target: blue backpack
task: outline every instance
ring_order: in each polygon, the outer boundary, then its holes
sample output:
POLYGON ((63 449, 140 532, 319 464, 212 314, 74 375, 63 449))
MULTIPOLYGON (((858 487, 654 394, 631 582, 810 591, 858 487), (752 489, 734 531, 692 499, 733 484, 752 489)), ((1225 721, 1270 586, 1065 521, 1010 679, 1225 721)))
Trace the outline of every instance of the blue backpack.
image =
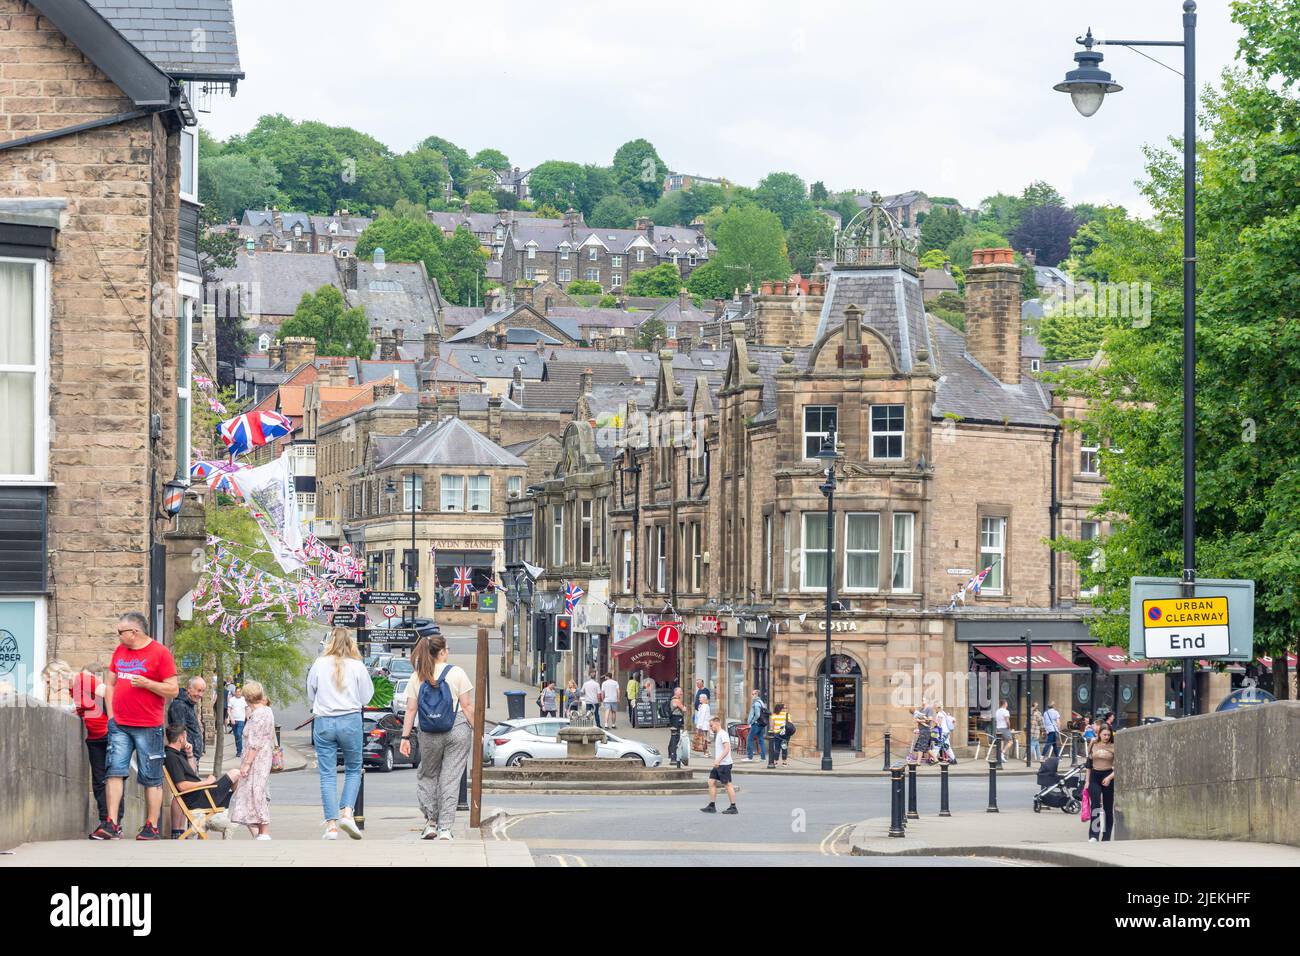
POLYGON ((445 678, 452 665, 447 664, 437 679, 436 687, 426 682, 421 683, 418 699, 418 708, 419 728, 426 733, 445 733, 451 730, 455 722, 457 712, 455 699, 445 678))

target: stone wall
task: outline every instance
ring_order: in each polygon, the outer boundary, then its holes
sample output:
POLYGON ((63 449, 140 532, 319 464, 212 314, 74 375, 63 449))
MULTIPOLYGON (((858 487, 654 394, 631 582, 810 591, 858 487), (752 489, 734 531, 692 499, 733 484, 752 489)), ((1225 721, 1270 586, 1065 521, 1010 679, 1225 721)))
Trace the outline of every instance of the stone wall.
POLYGON ((1117 735, 1116 800, 1118 835, 1127 839, 1186 838, 1282 843, 1300 847, 1300 702, 1286 701, 1125 729, 1117 735))
MULTIPOLYGON (((98 820, 91 789, 89 764, 84 743, 83 723, 74 713, 42 704, 31 698, 7 699, 0 713, 0 851, 27 842, 86 838, 98 820)), ((132 777, 128 778, 126 824, 137 828, 144 818, 143 792, 132 777)))

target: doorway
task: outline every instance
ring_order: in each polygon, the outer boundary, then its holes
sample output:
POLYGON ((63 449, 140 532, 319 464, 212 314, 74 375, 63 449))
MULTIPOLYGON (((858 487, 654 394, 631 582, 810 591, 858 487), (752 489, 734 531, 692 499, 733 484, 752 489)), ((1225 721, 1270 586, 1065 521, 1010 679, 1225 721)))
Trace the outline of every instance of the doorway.
MULTIPOLYGON (((846 655, 831 655, 830 699, 831 721, 831 745, 833 749, 861 751, 861 720, 862 672, 857 662, 846 655)), ((819 701, 825 693, 825 678, 818 673, 819 701)), ((818 745, 820 749, 822 729, 820 719, 818 725, 818 745)))

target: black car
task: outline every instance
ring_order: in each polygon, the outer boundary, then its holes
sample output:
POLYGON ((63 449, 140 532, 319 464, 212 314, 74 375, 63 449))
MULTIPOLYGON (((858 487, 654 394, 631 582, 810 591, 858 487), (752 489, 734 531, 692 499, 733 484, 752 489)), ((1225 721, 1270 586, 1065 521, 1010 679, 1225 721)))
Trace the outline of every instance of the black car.
MULTIPOLYGON (((400 749, 403 719, 388 711, 367 711, 363 717, 363 762, 366 767, 389 773, 397 765, 418 766, 420 761, 418 737, 413 733, 410 741, 411 749, 409 758, 402 757, 400 749)), ((337 766, 343 766, 343 756, 340 749, 336 762, 337 766)))

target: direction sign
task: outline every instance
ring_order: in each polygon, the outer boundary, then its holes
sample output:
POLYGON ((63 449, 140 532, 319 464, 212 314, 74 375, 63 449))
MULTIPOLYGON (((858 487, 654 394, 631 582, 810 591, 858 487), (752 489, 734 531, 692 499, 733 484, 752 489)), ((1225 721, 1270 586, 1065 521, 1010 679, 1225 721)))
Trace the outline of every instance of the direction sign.
POLYGON ((679 643, 681 634, 680 630, 681 626, 680 622, 666 622, 659 625, 657 633, 657 639, 659 644, 666 648, 673 648, 679 643))
POLYGON ((331 626, 352 627, 363 627, 367 622, 366 614, 358 610, 343 610, 332 613, 330 620, 331 626))
POLYGON ((1134 660, 1191 658, 1249 662, 1253 659, 1254 581, 1248 580, 1200 579, 1194 583, 1194 597, 1183 598, 1179 580, 1172 578, 1134 577, 1130 583, 1130 619, 1129 656, 1134 660))
POLYGON ((1230 650, 1228 601, 1226 597, 1206 597, 1202 598, 1151 599, 1143 601, 1144 634, 1147 656, 1160 658, 1209 657, 1226 655, 1230 650))
POLYGON ((382 611, 384 617, 390 619, 397 616, 398 611, 396 605, 392 604, 385 604, 382 611))
POLYGON ((363 590, 360 594, 360 604, 374 604, 404 606, 418 606, 420 600, 419 591, 381 591, 363 590))

